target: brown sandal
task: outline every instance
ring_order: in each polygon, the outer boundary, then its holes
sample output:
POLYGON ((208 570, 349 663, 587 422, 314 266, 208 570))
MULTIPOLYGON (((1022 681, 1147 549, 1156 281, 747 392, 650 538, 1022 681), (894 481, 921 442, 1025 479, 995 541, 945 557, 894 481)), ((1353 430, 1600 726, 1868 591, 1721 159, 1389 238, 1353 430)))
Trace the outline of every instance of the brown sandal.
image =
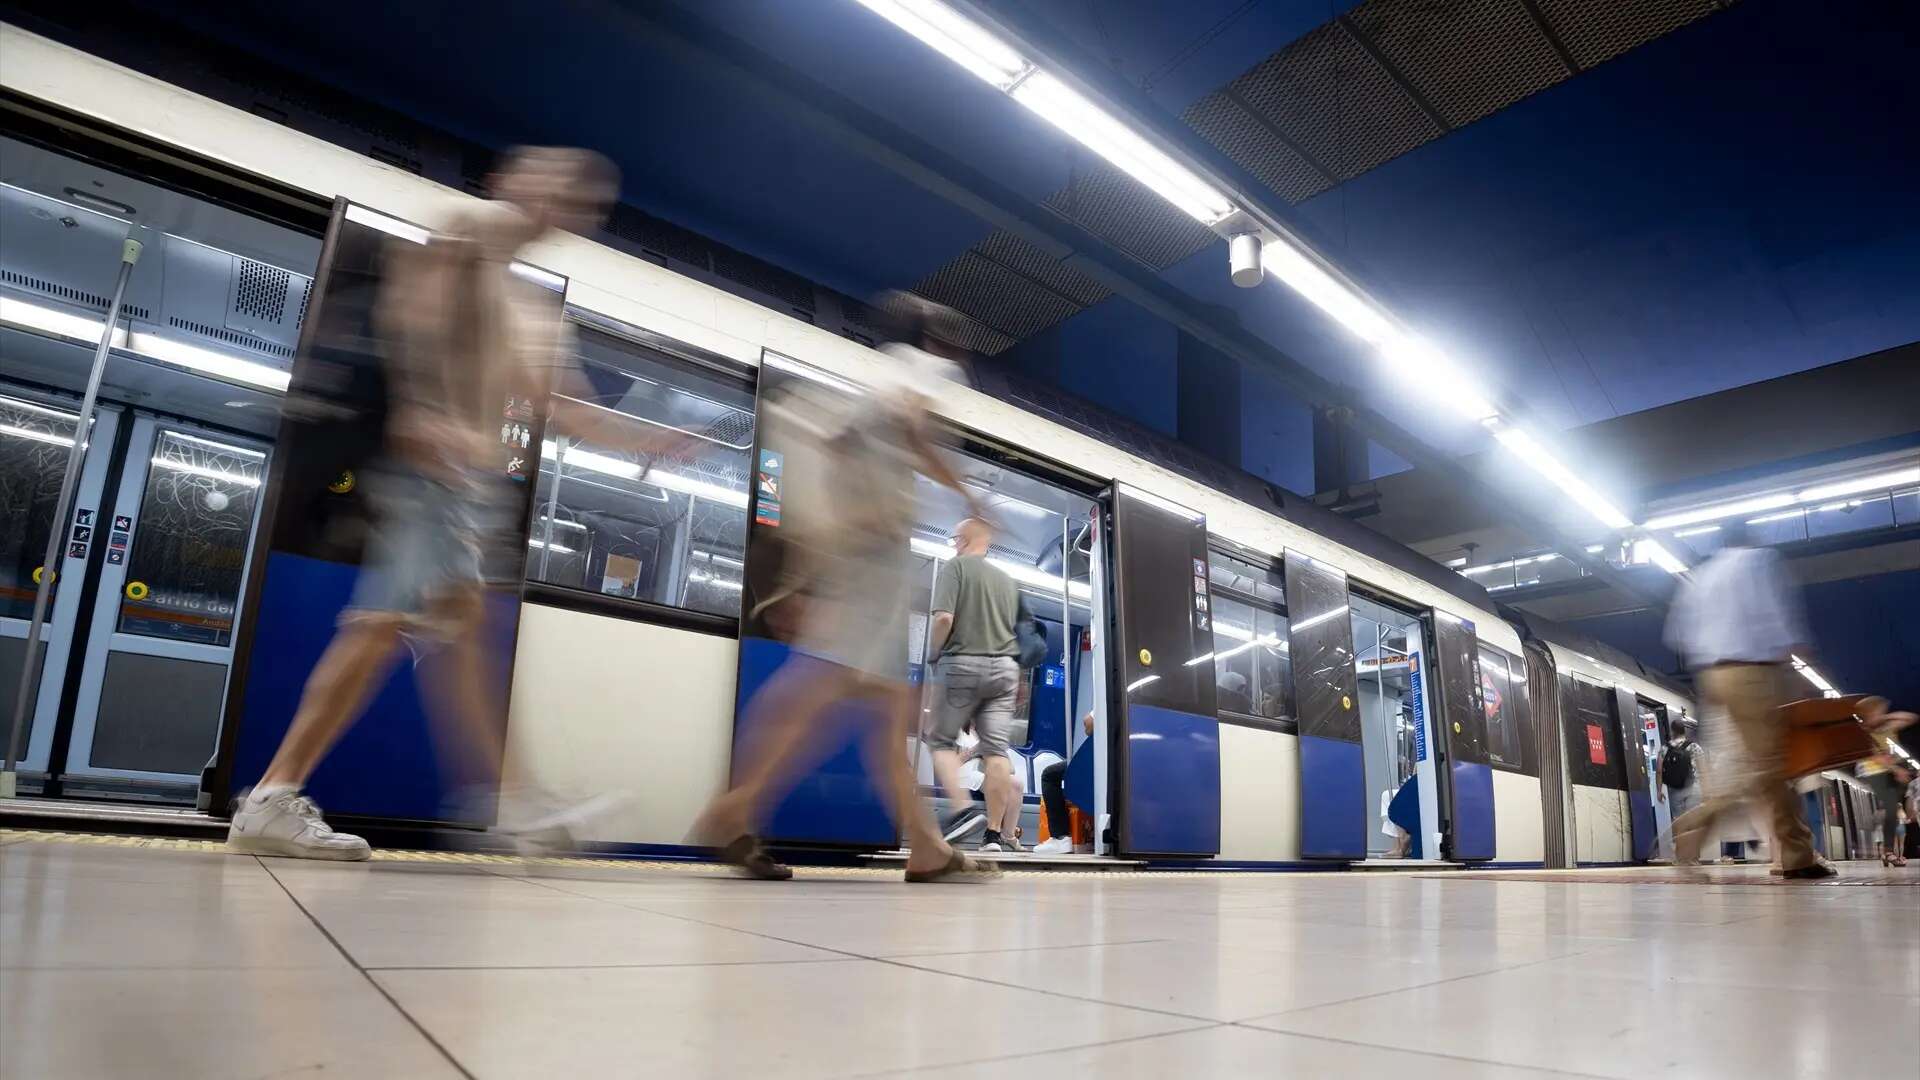
POLYGON ((760 880, 781 881, 792 879, 793 875, 791 868, 774 860, 754 836, 743 834, 716 851, 717 858, 735 867, 747 876, 760 880))
POLYGON ((972 858, 957 850, 953 850, 946 864, 936 870, 924 871, 907 870, 904 879, 909 883, 982 883, 997 880, 1003 876, 1002 871, 993 864, 972 858))

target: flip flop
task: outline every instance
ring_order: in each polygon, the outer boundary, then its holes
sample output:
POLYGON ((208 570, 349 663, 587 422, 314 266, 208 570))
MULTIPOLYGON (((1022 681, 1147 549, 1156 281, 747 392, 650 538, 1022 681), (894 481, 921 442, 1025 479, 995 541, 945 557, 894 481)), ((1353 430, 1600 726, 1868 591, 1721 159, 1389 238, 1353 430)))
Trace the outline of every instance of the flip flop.
POLYGON ((907 870, 904 879, 909 883, 982 883, 997 880, 1003 876, 1002 870, 990 863, 972 858, 955 849, 946 864, 936 870, 926 871, 907 870))
POLYGON ((744 874, 759 880, 782 881, 791 879, 793 875, 791 868, 776 861, 768 854, 755 837, 744 834, 717 850, 716 854, 719 859, 735 867, 744 874))

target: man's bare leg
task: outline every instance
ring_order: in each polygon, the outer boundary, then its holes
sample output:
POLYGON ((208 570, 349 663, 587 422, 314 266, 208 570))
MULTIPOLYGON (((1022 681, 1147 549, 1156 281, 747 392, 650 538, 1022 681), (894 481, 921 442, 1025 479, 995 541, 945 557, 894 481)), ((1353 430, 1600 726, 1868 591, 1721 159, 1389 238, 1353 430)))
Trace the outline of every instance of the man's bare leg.
POLYGON ((956 811, 972 806, 972 794, 960 781, 960 756, 958 751, 953 749, 933 749, 930 753, 932 770, 937 783, 948 799, 952 810, 956 811))
POLYGON ((989 827, 1010 838, 1013 825, 1017 823, 1017 801, 1013 793, 1014 785, 1011 772, 1011 764, 1004 753, 993 753, 982 756, 983 786, 986 799, 989 827))
POLYGON ((917 780, 905 757, 906 741, 918 710, 919 699, 915 688, 902 684, 882 690, 881 703, 886 710, 886 721, 870 728, 863 742, 864 761, 890 803, 896 826, 907 834, 909 853, 907 868, 910 872, 932 871, 947 865, 953 851, 941 836, 936 819, 927 804, 919 797, 917 780))
POLYGON ((341 626, 309 676, 294 717, 271 763, 259 782, 262 787, 303 787, 321 759, 362 711, 373 692, 393 663, 399 638, 399 623, 383 619, 352 619, 341 626))
POLYGON ((437 729, 437 750, 447 774, 468 785, 494 785, 501 780, 504 754, 503 719, 499 714, 499 695, 490 691, 497 679, 485 651, 485 591, 466 587, 444 600, 438 612, 450 628, 447 641, 421 666, 431 698, 426 704, 437 729))

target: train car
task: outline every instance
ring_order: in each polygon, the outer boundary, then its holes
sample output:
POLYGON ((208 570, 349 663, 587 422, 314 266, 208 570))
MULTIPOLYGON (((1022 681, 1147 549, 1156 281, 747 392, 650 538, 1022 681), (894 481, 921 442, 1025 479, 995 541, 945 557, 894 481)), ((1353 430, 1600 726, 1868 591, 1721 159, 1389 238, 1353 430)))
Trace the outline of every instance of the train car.
MULTIPOLYGON (((12 27, 0 27, 4 90, 0 391, 8 482, 33 493, 28 521, 52 514, 46 486, 78 430, 74 406, 129 232, 146 243, 128 284, 72 520, 37 525, 72 530, 48 627, 42 692, 31 720, 21 778, 59 792, 222 804, 261 771, 350 586, 365 526, 353 479, 369 448, 365 410, 328 410, 366 374, 352 358, 386 246, 420 242, 461 193, 342 147, 12 27)), ((1048 764, 1065 760, 1089 858, 1250 867, 1440 862, 1538 866, 1556 845, 1590 864, 1650 857, 1658 825, 1634 785, 1641 720, 1691 708, 1668 687, 1512 626, 1477 585, 1309 503, 1242 482, 1206 483, 1089 429, 1035 413, 981 372, 937 398, 953 466, 1002 521, 994 553, 1048 629, 1049 657, 1030 675, 1014 757, 1034 830, 1037 779, 1048 764), (1570 735, 1563 755, 1536 737, 1536 719, 1570 735)), ((888 362, 872 347, 592 239, 558 234, 527 251, 517 270, 571 320, 597 403, 631 423, 684 431, 699 449, 673 468, 652 468, 503 402, 501 469, 525 485, 523 591, 494 616, 508 663, 485 689, 504 705, 507 783, 562 791, 616 790, 631 796, 581 837, 599 851, 683 851, 696 812, 728 782, 746 698, 783 654, 778 640, 741 616, 756 531, 779 527, 782 448, 761 441, 760 406, 784 385, 864 383, 888 362)), ((437 770, 414 676, 403 668, 313 779, 313 794, 345 822, 485 824, 437 770)), ((898 842, 852 748, 835 746, 772 818, 772 837, 793 844, 882 852, 898 842)), ((923 483, 912 550, 929 587, 916 590, 902 662, 920 680, 929 590, 961 503, 923 483)), ((5 645, 17 652, 38 569, 25 541, 0 594, 5 645)))
POLYGON ((1554 865, 1615 865, 1671 858, 1672 799, 1659 778, 1659 756, 1676 731, 1697 721, 1698 711, 1687 692, 1617 650, 1542 619, 1521 616, 1515 624, 1528 638, 1536 698, 1541 704, 1541 754, 1547 759, 1544 831, 1554 865))

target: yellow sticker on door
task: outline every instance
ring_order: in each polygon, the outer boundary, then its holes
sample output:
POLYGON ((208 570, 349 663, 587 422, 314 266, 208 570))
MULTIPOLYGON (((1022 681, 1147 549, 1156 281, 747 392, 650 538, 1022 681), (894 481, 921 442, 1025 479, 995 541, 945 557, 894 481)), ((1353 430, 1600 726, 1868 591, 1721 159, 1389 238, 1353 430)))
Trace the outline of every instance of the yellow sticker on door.
POLYGON ((1152 662, 1152 654, 1148 649, 1142 648, 1138 654, 1140 663, 1144 666, 1150 666, 1152 662))
POLYGON ((142 581, 135 580, 127 583, 124 590, 127 599, 134 601, 142 601, 150 595, 150 587, 142 581))

